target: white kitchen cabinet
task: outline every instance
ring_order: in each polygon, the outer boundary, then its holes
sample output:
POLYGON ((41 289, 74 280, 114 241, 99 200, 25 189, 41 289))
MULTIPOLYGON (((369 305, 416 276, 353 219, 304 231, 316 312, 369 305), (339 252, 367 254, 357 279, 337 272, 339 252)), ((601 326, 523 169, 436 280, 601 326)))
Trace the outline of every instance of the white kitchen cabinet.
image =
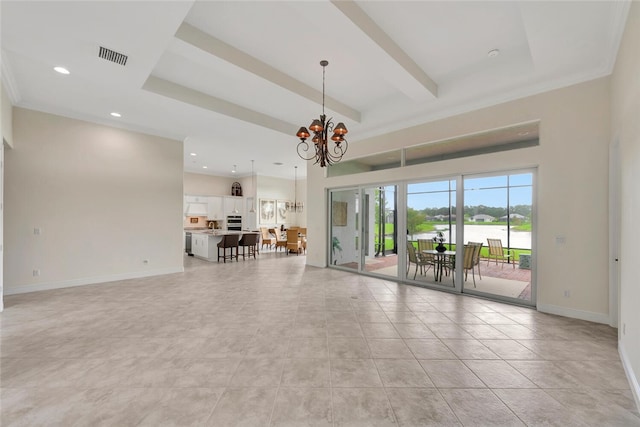
POLYGON ((194 256, 202 258, 209 258, 209 247, 208 236, 204 234, 192 233, 192 252, 194 256))
POLYGON ((195 232, 192 235, 192 253, 195 257, 209 261, 217 261, 218 250, 217 245, 222 240, 222 234, 199 233, 195 232))
POLYGON ((225 218, 224 210, 223 205, 223 196, 209 196, 208 199, 208 219, 213 220, 224 220, 225 218))
POLYGON ((238 215, 244 216, 244 207, 245 203, 243 197, 229 196, 224 196, 224 210, 225 216, 238 215), (237 214, 234 210, 238 210, 237 214))
POLYGON ((201 196, 184 196, 184 212, 185 216, 202 216, 206 215, 208 206, 208 202, 207 197, 201 196))

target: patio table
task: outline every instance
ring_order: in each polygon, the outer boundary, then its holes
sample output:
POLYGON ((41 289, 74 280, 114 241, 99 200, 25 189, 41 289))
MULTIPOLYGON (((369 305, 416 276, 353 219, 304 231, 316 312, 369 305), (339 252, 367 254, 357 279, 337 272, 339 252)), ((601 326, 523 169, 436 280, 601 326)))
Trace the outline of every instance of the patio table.
POLYGON ((436 261, 435 272, 435 282, 441 282, 443 273, 443 267, 447 259, 451 258, 455 259, 456 252, 448 250, 443 252, 439 252, 435 250, 423 250, 422 253, 430 255, 433 255, 436 261))

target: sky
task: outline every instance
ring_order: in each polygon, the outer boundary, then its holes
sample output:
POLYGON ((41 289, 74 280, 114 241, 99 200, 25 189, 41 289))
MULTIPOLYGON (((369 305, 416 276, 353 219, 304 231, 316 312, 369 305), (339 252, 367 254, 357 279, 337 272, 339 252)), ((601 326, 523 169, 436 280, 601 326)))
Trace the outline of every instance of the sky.
MULTIPOLYGON (((507 207, 507 182, 509 186, 509 202, 510 206, 521 205, 532 205, 532 189, 533 173, 506 175, 476 178, 465 178, 464 183, 464 205, 469 206, 483 205, 493 207, 507 207)), ((435 182, 414 183, 408 185, 408 198, 407 203, 409 207, 419 210, 427 208, 436 208, 449 206, 451 197, 451 205, 456 205, 455 179, 435 182), (449 192, 449 188, 454 190, 449 192)))

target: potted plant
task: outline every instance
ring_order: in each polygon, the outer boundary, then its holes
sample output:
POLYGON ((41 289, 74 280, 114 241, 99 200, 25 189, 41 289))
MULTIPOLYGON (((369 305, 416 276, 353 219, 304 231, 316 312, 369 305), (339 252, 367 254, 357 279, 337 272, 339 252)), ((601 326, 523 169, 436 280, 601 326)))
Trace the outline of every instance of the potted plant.
POLYGON ((335 257, 336 253, 336 250, 342 252, 342 250, 339 239, 338 238, 334 236, 332 240, 332 252, 334 260, 333 263, 335 265, 337 261, 335 257))
POLYGON ((437 246, 435 247, 436 251, 441 252, 445 252, 447 248, 445 247, 443 243, 446 239, 442 231, 437 231, 436 235, 433 239, 434 243, 437 243, 437 246))

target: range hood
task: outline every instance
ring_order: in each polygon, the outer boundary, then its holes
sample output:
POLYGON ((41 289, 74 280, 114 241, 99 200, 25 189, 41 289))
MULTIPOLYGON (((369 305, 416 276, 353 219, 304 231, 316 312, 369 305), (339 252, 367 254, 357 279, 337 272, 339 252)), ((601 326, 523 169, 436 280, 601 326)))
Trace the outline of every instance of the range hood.
POLYGON ((197 203, 193 202, 195 203, 188 203, 186 213, 185 211, 185 216, 208 216, 208 205, 205 203, 197 203))

